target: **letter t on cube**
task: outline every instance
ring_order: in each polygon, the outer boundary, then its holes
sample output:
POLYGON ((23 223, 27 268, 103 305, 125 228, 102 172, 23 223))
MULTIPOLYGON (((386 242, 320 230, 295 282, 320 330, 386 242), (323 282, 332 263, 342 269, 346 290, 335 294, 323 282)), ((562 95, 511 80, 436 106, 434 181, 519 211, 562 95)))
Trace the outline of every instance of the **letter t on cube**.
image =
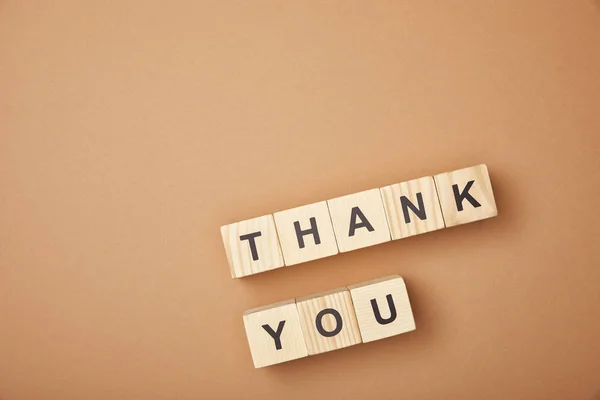
POLYGON ((260 217, 243 221, 221 227, 221 233, 232 277, 238 278, 274 269, 284 266, 282 254, 278 239, 273 217, 272 214, 260 217))

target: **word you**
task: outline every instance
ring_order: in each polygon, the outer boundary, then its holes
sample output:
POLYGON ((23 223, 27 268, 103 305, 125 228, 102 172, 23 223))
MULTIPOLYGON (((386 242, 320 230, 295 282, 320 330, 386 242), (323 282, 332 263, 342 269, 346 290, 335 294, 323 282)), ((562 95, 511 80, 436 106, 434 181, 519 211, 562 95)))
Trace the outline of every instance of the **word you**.
POLYGON ((358 344, 370 342, 412 331, 416 329, 415 323, 404 280, 398 274, 301 298, 294 299, 249 310, 244 313, 243 320, 255 368, 259 368, 322 353, 358 344))

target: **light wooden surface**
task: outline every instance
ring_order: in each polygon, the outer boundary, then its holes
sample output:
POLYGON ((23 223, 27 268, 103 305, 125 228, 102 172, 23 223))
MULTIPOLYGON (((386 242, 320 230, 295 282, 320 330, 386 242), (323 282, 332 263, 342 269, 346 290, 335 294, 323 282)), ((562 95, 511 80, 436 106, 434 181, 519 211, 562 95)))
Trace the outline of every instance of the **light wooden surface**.
MULTIPOLYGON (((340 288, 329 291, 316 294, 306 297, 296 299, 296 303, 299 313, 302 329, 309 355, 314 355, 358 344, 362 342, 350 293, 347 288, 340 288), (341 317, 342 327, 339 333, 331 337, 325 337, 318 332, 316 325, 316 320, 318 313, 327 309, 332 309, 337 311, 341 317)), ((332 315, 325 315, 322 319, 322 326, 326 331, 331 332, 337 327, 336 322, 332 315)))
POLYGON ((326 257, 337 254, 338 249, 326 201, 319 202, 278 212, 274 214, 275 222, 283 254, 285 265, 289 266, 304 262, 326 257), (316 244, 316 237, 310 233, 303 236, 303 241, 304 247, 301 249, 294 223, 298 221, 301 231, 309 230, 312 226, 309 219, 314 218, 320 243, 316 244))
POLYGON ((221 233, 231 274, 233 278, 238 278, 278 268, 284 266, 283 258, 277 235, 273 217, 272 215, 267 215, 223 226, 221 228, 221 233), (260 233, 260 236, 253 235, 253 238, 242 239, 245 235, 258 233, 260 233), (255 247, 255 253, 252 252, 252 242, 255 247))
POLYGON ((433 178, 429 176, 424 177, 383 187, 380 189, 381 191, 388 222, 393 240, 400 239, 444 228, 445 226, 434 183, 433 178), (422 214, 418 215, 407 206, 403 207, 401 200, 403 196, 422 214), (420 195, 423 207, 421 209, 418 199, 420 195))
POLYGON ((442 210, 445 223, 447 227, 454 226, 493 217, 498 214, 494 196, 487 167, 484 163, 479 165, 439 174, 434 177, 442 210), (470 199, 458 197, 458 201, 462 208, 460 211, 457 204, 457 194, 460 196, 471 195, 470 199), (456 185, 456 189, 453 189, 453 185, 456 185), (468 188, 468 192, 464 190, 468 188))
POLYGON ((364 343, 375 341, 415 330, 415 323, 405 283, 402 277, 398 275, 394 275, 361 283, 347 287, 350 291, 362 339, 364 343), (377 309, 383 322, 378 322, 372 302, 374 299, 377 304, 377 309), (389 295, 394 308, 394 313, 392 313, 388 297, 389 295))
POLYGON ((255 368, 259 368, 304 357, 308 355, 294 299, 246 311, 243 317, 245 329, 255 368), (275 340, 272 335, 276 336, 279 340, 279 350, 275 340), (266 330, 271 328, 271 334, 266 330), (264 325, 268 325, 269 328, 265 329, 264 325))
POLYGON ((381 196, 379 189, 372 189, 365 191, 351 194, 333 199, 327 201, 331 218, 336 236, 338 247, 340 252, 345 252, 390 241, 390 234, 381 196), (352 225, 356 229, 350 229, 352 225))

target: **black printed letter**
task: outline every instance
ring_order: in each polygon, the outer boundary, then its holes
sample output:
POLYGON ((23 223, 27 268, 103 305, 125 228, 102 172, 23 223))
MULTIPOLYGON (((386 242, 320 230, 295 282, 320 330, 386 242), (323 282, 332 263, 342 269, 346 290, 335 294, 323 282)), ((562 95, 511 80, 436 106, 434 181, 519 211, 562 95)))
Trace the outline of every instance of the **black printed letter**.
POLYGON ((298 242, 300 249, 305 247, 304 239, 304 235, 311 234, 313 235, 315 245, 319 245, 321 243, 318 230, 316 225, 316 221, 315 217, 311 217, 310 222, 311 228, 306 230, 301 230, 299 221, 294 221, 294 226, 298 242))
POLYGON ((470 180, 466 185, 462 192, 459 191, 457 183, 452 186, 455 199, 456 205, 458 211, 462 211, 463 209, 462 203, 464 199, 467 199, 472 206, 476 208, 482 205, 474 198, 470 195, 469 191, 473 184, 475 180, 470 180))
POLYGON ((285 324, 285 320, 281 321, 280 320, 276 333, 268 324, 262 325, 262 328, 273 338, 275 342, 275 346, 276 350, 281 350, 282 348, 280 337, 284 326, 285 324))
POLYGON ((327 337, 332 337, 338 334, 342 330, 343 324, 342 317, 338 311, 330 308, 321 311, 317 314, 316 319, 316 326, 317 330, 322 336, 327 337), (331 314, 335 319, 336 323, 336 327, 331 331, 327 331, 323 328, 322 323, 322 318, 327 314, 331 314))
POLYGON ((419 219, 424 220, 427 218, 426 211, 424 206, 422 196, 420 192, 416 194, 418 204, 418 208, 405 196, 400 196, 400 201, 404 217, 405 223, 410 223, 411 221, 410 215, 408 209, 410 209, 419 219))
POLYGON ((397 314, 393 300, 392 295, 388 294, 386 297, 390 311, 390 317, 385 319, 381 317, 378 305, 376 299, 373 299, 370 301, 374 314, 376 320, 379 324, 384 325, 388 324, 392 322, 397 318, 397 314))
POLYGON ((261 232, 259 231, 260 232, 256 232, 240 236, 240 240, 248 240, 249 242, 252 258, 253 262, 259 259, 255 241, 255 238, 261 236, 261 232))
POLYGON ((366 218, 362 212, 359 207, 353 207, 351 211, 350 221, 349 234, 350 238, 355 235, 355 230, 358 228, 366 227, 369 232, 375 231, 370 222, 366 218), (356 222, 357 218, 361 221, 358 223, 356 222))

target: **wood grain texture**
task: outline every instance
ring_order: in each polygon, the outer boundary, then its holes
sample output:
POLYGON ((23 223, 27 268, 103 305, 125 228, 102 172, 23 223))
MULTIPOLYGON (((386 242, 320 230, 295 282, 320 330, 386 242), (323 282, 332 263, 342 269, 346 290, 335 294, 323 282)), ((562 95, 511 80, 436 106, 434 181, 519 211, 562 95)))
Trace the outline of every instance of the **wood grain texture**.
POLYGON ((350 291, 362 339, 364 343, 370 342, 412 331, 416 329, 415 323, 404 279, 398 275, 394 275, 361 283, 347 287, 350 291), (377 310, 372 304, 372 300, 376 300, 377 310), (377 313, 382 322, 377 322, 376 311, 377 313), (393 312, 388 297, 388 296, 390 296, 393 312))
POLYGON ((388 225, 380 191, 377 189, 373 189, 332 199, 327 201, 337 241, 338 247, 340 252, 345 252, 390 241, 390 235, 388 225), (350 230, 351 223, 361 227, 350 230), (358 208, 353 215, 353 208, 358 208), (358 212, 362 214, 355 214, 358 212))
POLYGON ((320 202, 278 212, 274 214, 276 228, 278 233, 283 254, 285 265, 289 266, 337 254, 338 248, 326 201, 320 202), (313 218, 318 232, 318 240, 313 234, 307 234, 303 236, 303 243, 304 247, 302 247, 297 235, 294 225, 297 221, 302 232, 311 228, 311 218, 313 218))
POLYGON ((297 310, 294 299, 245 311, 243 318, 245 329, 255 368, 259 368, 308 356, 297 310), (278 350, 275 340, 262 325, 268 325, 275 333, 279 332, 280 347, 278 350), (278 329, 283 320, 284 321, 280 331, 278 329))
POLYGON ((272 214, 259 217, 223 226, 221 228, 221 233, 231 274, 233 278, 238 278, 278 268, 284 266, 283 258, 272 214), (241 236, 252 234, 257 232, 261 235, 250 239, 241 240, 241 236), (256 253, 253 258, 251 244, 251 239, 255 246, 256 253))
MULTIPOLYGON (((348 289, 344 288, 340 288, 329 291, 316 294, 306 297, 296 299, 296 304, 299 313, 301 325, 309 355, 314 355, 358 344, 362 342, 350 293, 348 289), (341 317, 342 325, 341 331, 337 335, 330 337, 326 337, 322 335, 317 331, 316 322, 317 315, 322 311, 327 309, 332 309, 337 311, 341 317)), ((336 327, 336 322, 332 315, 325 315, 321 320, 323 328, 329 332, 333 331, 336 327)))
POLYGON ((484 219, 494 217, 498 214, 487 166, 483 164, 475 166, 439 174, 434 177, 446 226, 449 227, 484 219), (457 204, 455 191, 457 190, 459 195, 463 194, 468 185, 472 185, 468 189, 468 193, 474 200, 474 204, 467 199, 458 200, 462 208, 460 210, 457 204), (456 190, 452 188, 456 184, 456 190))
POLYGON ((381 191, 387 218, 392 238, 394 240, 400 239, 416 235, 441 229, 445 227, 440 206, 438 199, 434 182, 432 177, 428 176, 400 183, 382 187, 381 191), (404 208, 401 199, 403 196, 411 203, 421 211, 424 211, 424 215, 419 216, 412 210, 406 206, 406 201, 404 208), (419 205, 419 195, 422 200, 422 209, 419 205))

